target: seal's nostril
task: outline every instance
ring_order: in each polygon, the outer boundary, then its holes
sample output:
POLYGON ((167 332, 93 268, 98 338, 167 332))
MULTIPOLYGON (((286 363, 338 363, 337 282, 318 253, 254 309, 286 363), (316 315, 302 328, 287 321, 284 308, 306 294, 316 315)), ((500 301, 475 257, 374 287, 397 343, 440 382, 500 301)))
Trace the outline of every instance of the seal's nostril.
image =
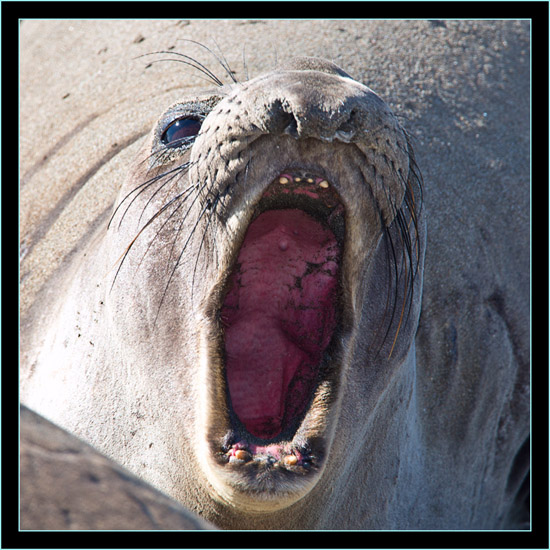
POLYGON ((284 130, 284 133, 293 137, 297 138, 299 137, 298 130, 298 125, 296 119, 293 115, 294 114, 288 113, 289 120, 284 130))
POLYGON ((271 134, 276 135, 286 134, 296 138, 299 137, 298 130, 298 122, 292 108, 287 103, 278 99, 273 101, 269 107, 269 110, 271 117, 267 125, 267 129, 271 134))
POLYGON ((356 114, 357 114, 356 109, 351 109, 348 116, 347 120, 340 125, 335 132, 334 137, 340 141, 345 142, 350 142, 355 135, 357 131, 356 114))
POLYGON ((336 139, 345 143, 349 143, 351 141, 355 134, 355 129, 351 128, 345 128, 341 127, 335 132, 334 136, 336 139))

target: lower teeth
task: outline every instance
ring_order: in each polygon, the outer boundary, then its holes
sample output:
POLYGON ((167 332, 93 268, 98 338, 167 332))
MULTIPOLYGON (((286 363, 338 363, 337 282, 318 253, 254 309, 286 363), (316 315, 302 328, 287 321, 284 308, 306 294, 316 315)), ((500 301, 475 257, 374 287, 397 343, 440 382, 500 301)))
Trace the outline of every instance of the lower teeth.
POLYGON ((243 464, 251 461, 269 464, 275 467, 283 466, 286 467, 298 466, 300 465, 305 466, 309 465, 309 458, 302 457, 302 460, 292 453, 286 454, 282 453, 280 457, 276 457, 268 453, 259 452, 259 453, 255 455, 244 449, 231 449, 225 454, 230 464, 243 464))

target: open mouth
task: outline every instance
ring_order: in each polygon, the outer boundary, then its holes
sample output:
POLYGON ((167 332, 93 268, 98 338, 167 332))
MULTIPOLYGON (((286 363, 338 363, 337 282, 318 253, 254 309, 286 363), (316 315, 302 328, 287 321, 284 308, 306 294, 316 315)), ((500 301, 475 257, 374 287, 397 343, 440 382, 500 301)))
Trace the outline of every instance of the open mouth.
MULTIPOLYGON (((256 207, 252 221, 248 227, 227 282, 219 314, 223 333, 223 363, 230 428, 217 455, 218 463, 238 465, 249 462, 302 473, 319 468, 321 449, 314 449, 308 437, 295 437, 312 407, 321 384, 327 375, 327 356, 341 319, 341 289, 340 282, 345 226, 344 208, 338 194, 327 180, 318 175, 285 171, 268 186, 256 207)), ((309 426, 307 433, 316 432, 309 426)))
POLYGON ((317 381, 321 359, 331 339, 338 320, 337 302, 341 245, 332 228, 341 229, 343 209, 327 181, 313 176, 301 177, 283 173, 264 193, 259 209, 261 213, 249 226, 229 281, 228 290, 221 311, 222 322, 225 328, 225 362, 227 383, 232 412, 247 432, 263 440, 270 440, 289 430, 306 409, 317 381))

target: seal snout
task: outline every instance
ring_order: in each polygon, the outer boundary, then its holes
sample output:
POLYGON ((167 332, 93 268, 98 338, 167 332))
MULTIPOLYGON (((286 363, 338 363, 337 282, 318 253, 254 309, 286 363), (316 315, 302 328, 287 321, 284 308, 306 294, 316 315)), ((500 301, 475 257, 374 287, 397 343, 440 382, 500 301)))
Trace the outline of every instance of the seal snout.
POLYGON ((272 135, 288 135, 296 139, 300 139, 312 137, 328 142, 336 140, 346 143, 352 142, 356 136, 360 139, 365 129, 362 121, 372 116, 368 113, 373 109, 373 102, 378 107, 381 100, 369 89, 341 76, 314 72, 300 74, 299 79, 294 75, 285 74, 274 83, 273 97, 263 98, 265 111, 271 114, 264 128, 272 135), (293 80, 285 85, 286 78, 293 80))
POLYGON ((296 139, 314 138, 327 142, 337 141, 348 143, 362 140, 369 131, 383 126, 382 120, 390 113, 387 106, 370 88, 354 80, 341 69, 332 63, 325 60, 301 57, 290 60, 275 71, 244 83, 225 100, 226 105, 220 107, 220 113, 230 110, 233 116, 238 115, 241 121, 246 116, 253 124, 250 129, 259 129, 262 133, 274 136, 288 135, 296 139))

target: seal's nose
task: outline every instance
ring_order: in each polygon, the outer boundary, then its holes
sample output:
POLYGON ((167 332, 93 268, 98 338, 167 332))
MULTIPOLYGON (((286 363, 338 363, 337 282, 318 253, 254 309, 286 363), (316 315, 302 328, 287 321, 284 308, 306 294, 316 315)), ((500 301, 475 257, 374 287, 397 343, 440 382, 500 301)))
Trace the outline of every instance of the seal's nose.
POLYGON ((327 114, 318 115, 322 119, 316 120, 316 112, 301 113, 291 110, 288 112, 281 105, 281 111, 279 115, 284 126, 283 133, 291 136, 297 139, 309 137, 315 137, 327 141, 331 141, 334 139, 347 143, 351 141, 355 135, 357 130, 353 123, 353 119, 355 115, 355 110, 351 109, 347 115, 338 125, 333 131, 327 131, 327 114), (324 131, 319 127, 322 120, 324 131))
POLYGON ((359 134, 364 139, 365 128, 376 129, 381 123, 381 116, 387 116, 387 108, 382 100, 367 87, 359 84, 347 77, 315 71, 285 71, 272 81, 269 91, 261 94, 258 99, 262 102, 263 111, 269 113, 269 117, 264 117, 264 127, 267 132, 274 135, 286 134, 298 139, 311 137, 325 141, 337 140, 348 143, 354 141, 359 134))

